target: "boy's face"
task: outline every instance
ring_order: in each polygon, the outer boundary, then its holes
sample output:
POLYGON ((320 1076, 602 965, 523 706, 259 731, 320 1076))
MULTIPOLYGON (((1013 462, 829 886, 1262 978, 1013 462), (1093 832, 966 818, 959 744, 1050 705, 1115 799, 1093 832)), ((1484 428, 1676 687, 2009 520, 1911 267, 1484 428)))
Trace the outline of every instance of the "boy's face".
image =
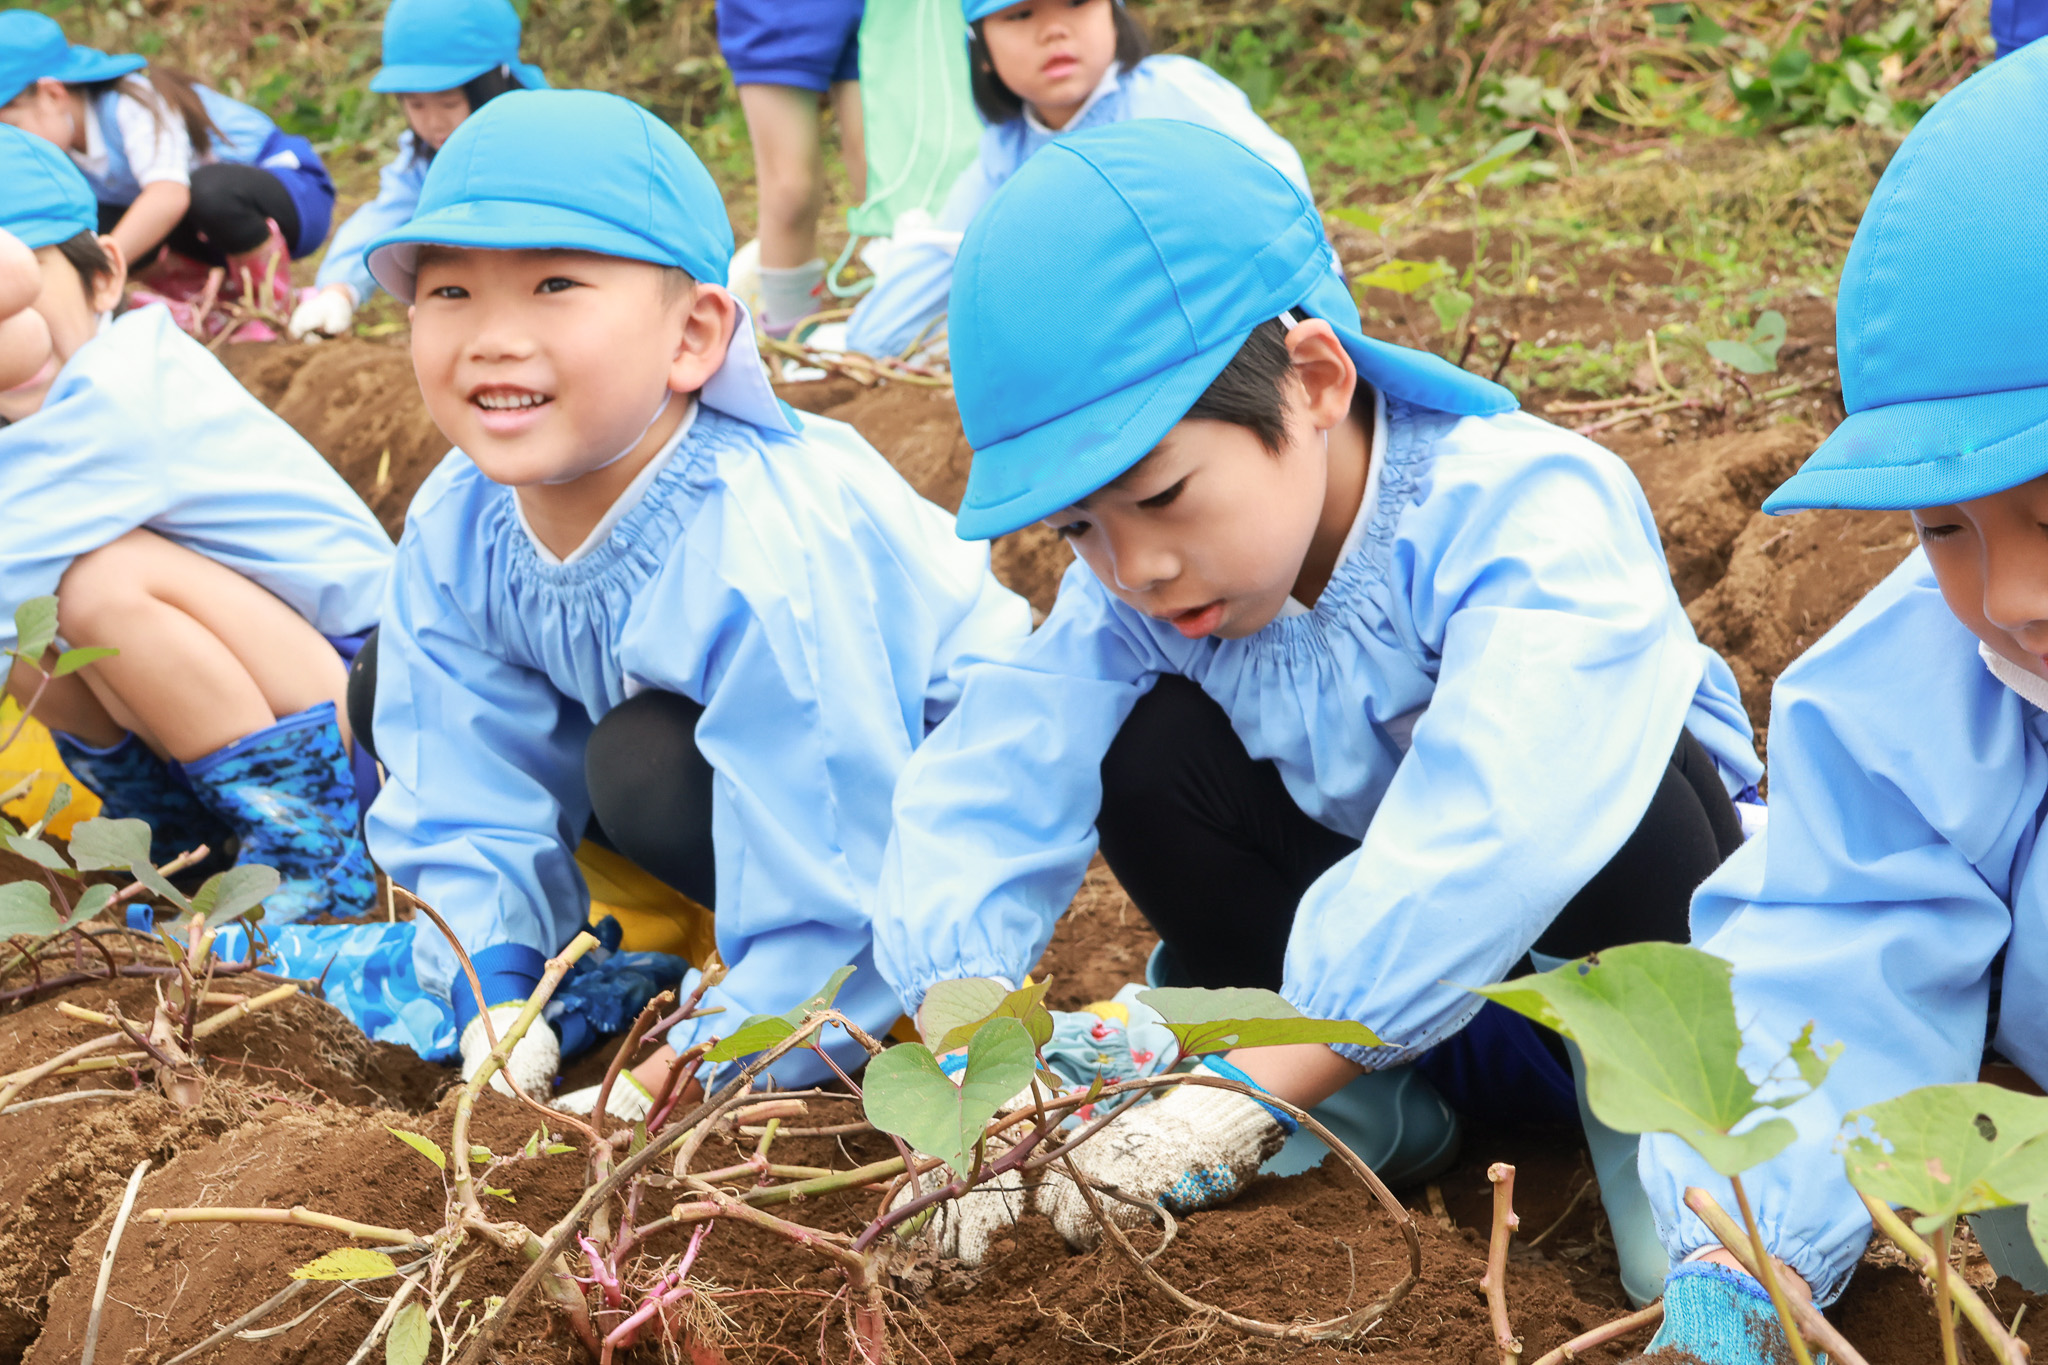
POLYGON ((1952 505, 1917 509, 1912 514, 1945 601, 1955 616, 1994 651, 2033 674, 2048 678, 2048 475, 1991 495, 1952 505))
POLYGON ((722 363, 736 320, 728 294, 699 285, 677 287, 653 264, 578 251, 470 249, 427 246, 421 250, 412 320, 413 364, 428 410, 444 434, 496 482, 516 486, 564 483, 604 465, 636 443, 671 391, 694 392, 722 363))
MULTIPOLYGON (((35 270, 31 277, 14 254, 0 251, 0 274, 7 276, 12 289, 0 289, 0 293, 34 291, 28 309, 0 319, 0 395, 0 418, 16 422, 38 411, 63 364, 98 331, 100 313, 111 311, 118 302, 127 277, 119 250, 111 238, 100 238, 101 246, 115 266, 111 274, 98 277, 89 291, 72 263, 54 246, 37 249, 29 260, 35 270)), ((5 240, 18 249, 21 244, 10 236, 5 240)))
POLYGON ((437 92, 407 92, 400 95, 399 99, 409 125, 416 136, 437 152, 472 111, 467 94, 461 87, 437 92))
POLYGON ((1027 0, 991 14, 982 24, 982 38, 997 77, 1051 126, 1061 127, 1091 94, 1115 59, 1116 37, 1111 0, 1027 0))
POLYGON ((1112 593, 1134 609, 1171 624, 1188 638, 1240 638, 1257 632, 1277 617, 1300 575, 1325 502, 1329 461, 1323 434, 1304 416, 1300 384, 1291 378, 1285 382, 1286 438, 1279 453, 1270 452, 1247 427, 1210 420, 1182 420, 1137 466, 1082 501, 1047 518, 1112 593))

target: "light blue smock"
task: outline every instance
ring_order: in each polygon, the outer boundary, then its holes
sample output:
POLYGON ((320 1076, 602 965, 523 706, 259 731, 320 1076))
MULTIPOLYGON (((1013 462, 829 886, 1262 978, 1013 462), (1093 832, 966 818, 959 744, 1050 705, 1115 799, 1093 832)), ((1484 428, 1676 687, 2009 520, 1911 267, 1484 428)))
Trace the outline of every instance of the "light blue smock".
MULTIPOLYGON (((212 140, 210 160, 227 163, 258 164, 270 149, 270 138, 279 131, 275 122, 255 108, 196 83, 193 88, 220 135, 212 140)), ((116 116, 122 101, 135 99, 117 86, 92 97, 91 106, 110 163, 104 172, 96 175, 81 168, 99 203, 120 206, 131 205, 143 190, 131 167, 116 116)), ((188 145, 185 127, 173 108, 171 131, 182 145, 188 145)))
POLYGON ((38 412, 0 429, 0 501, 7 527, 0 539, 0 648, 16 643, 12 608, 30 598, 54 593, 71 561, 141 526, 230 568, 273 593, 324 634, 336 638, 365 631, 379 619, 393 553, 390 539, 360 497, 299 434, 240 385, 214 355, 179 329, 167 308, 152 305, 117 317, 69 358, 38 412))
POLYGON ((945 313, 959 238, 988 199, 1034 154, 1060 137, 1133 119, 1162 118, 1196 123, 1231 136, 1308 191, 1307 175, 1297 151, 1258 116, 1241 89, 1197 60, 1183 56, 1154 55, 1104 81, 1106 87, 1066 127, 1056 132, 1023 115, 984 128, 976 161, 955 181, 933 229, 901 233, 885 270, 848 322, 847 347, 867 354, 888 355, 903 352, 932 321, 945 313))
POLYGON ((411 222, 432 160, 415 134, 409 130, 400 135, 398 154, 381 169, 377 196, 354 211, 335 232, 316 275, 317 288, 346 283, 352 290, 358 307, 378 288, 367 264, 367 247, 372 241, 411 222))
POLYGON ((1050 617, 1013 661, 976 671, 958 707, 905 768, 876 913, 876 962, 909 1007, 939 980, 980 975, 1018 980, 1037 961, 1095 850, 1101 761, 1131 708, 1163 672, 1186 675, 1223 706, 1252 757, 1274 760, 1290 795, 1311 818, 1364 844, 1321 876, 1298 906, 1286 955, 1282 995, 1310 1016, 1363 1021, 1392 1046, 1340 1052, 1371 1068, 1404 1063, 1464 1026, 1482 1002, 1458 985, 1497 982, 1637 827, 1685 726, 1712 754, 1732 792, 1761 774, 1734 679, 1721 658, 1698 642, 1674 592, 1645 496, 1619 458, 1528 414, 1460 418, 1389 400, 1378 491, 1364 534, 1307 614, 1280 618, 1246 639, 1191 639, 1116 600, 1080 561, 1069 569, 1050 617))
MULTIPOLYGON (((902 1010, 871 962, 869 914, 888 829, 890 795, 903 762, 958 699, 964 672, 981 657, 1008 655, 1030 631, 1029 607, 993 579, 986 545, 958 541, 945 512, 920 497, 850 426, 811 416, 797 435, 769 431, 700 406, 679 447, 611 533, 583 558, 546 563, 518 519, 513 489, 490 482, 458 449, 427 479, 411 507, 380 639, 375 742, 389 777, 367 820, 368 845, 380 866, 443 913, 472 955, 505 945, 552 954, 586 923, 589 897, 572 855, 591 817, 583 754, 595 723, 638 689, 668 690, 704 706, 695 741, 715 771, 716 942, 729 974, 704 1000, 724 1013, 680 1024, 668 1037, 677 1049, 732 1031, 749 1015, 793 1009, 843 964, 859 968, 838 999, 847 1016, 879 1036, 902 1010)), ((458 964, 439 935, 421 935, 417 951, 421 987, 447 997, 458 964)), ((808 1052, 789 1058, 777 1077, 809 1085, 830 1073, 808 1052)), ((527 986, 486 991, 488 1005, 519 997, 527 986)))
MULTIPOLYGON (((1743 1176, 1766 1243, 1829 1303, 1841 1292, 1870 1232, 1870 1219, 1848 1182, 1835 1143, 1844 1113, 1917 1087, 1978 1079, 1993 991, 2003 999, 1994 1046, 2039 1082, 2048 1076, 2048 864, 2034 861, 2048 785, 2048 717, 1996 680, 1978 654, 1977 639, 1946 609, 1924 554, 1917 551, 1778 679, 1772 700, 1770 824, 1700 887, 1693 904, 1694 944, 1733 963, 1736 1006, 1767 1066, 1810 1020, 1818 1043, 1846 1046, 1819 1091, 1785 1111, 1801 1132, 1791 1149, 1743 1176)), ((1641 1172, 1674 1261, 1715 1240, 1681 1202, 1687 1185, 1704 1187, 1732 1210, 1730 1187, 1677 1139, 1659 1135, 1644 1142, 1641 1172)))

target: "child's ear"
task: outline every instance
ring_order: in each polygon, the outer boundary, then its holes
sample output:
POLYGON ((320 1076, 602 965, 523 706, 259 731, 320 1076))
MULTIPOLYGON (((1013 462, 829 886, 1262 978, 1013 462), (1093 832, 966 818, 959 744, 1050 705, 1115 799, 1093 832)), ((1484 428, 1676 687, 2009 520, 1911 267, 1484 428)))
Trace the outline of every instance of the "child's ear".
POLYGON ((1305 416, 1316 429, 1326 431, 1336 426, 1349 415, 1358 380, 1355 364, 1327 321, 1311 319, 1289 330, 1285 342, 1304 396, 1305 416))
POLYGON ((696 393, 723 365, 737 328, 739 306, 734 296, 720 286, 697 283, 692 285, 690 298, 682 304, 682 324, 670 370, 669 388, 678 393, 696 393))
POLYGON ((105 274, 96 277, 89 301, 91 309, 95 314, 111 313, 120 305, 128 277, 128 264, 119 243, 110 235, 101 235, 96 239, 110 266, 105 274))

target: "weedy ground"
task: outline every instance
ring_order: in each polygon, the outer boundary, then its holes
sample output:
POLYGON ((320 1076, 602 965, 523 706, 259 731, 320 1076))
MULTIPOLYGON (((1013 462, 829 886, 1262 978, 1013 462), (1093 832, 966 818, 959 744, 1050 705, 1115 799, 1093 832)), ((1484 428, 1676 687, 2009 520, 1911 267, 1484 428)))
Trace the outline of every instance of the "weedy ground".
MULTIPOLYGON (((1759 501, 1842 415, 1833 356, 1835 281, 1864 201, 1913 118, 1988 55, 1982 7, 1973 3, 1641 3, 1132 0, 1159 48, 1199 55, 1232 78, 1302 154, 1370 330, 1500 375, 1530 408, 1614 448, 1641 477, 1695 625, 1733 664, 1760 727, 1771 679, 1907 552, 1911 536, 1887 513, 1760 517, 1759 501), (1527 133, 1526 146, 1470 175, 1504 139, 1527 133)), ((440 1176, 385 1130, 392 1126, 448 1140, 455 1114, 433 1071, 365 1043, 315 1000, 226 1028, 218 1086, 196 1111, 151 1098, 65 1103, 0 1118, 0 1359, 75 1360, 98 1259, 130 1168, 152 1158, 142 1204, 344 1205, 357 1220, 431 1228, 445 1202, 440 1176)), ((1386 1361, 1492 1360, 1482 1291, 1493 1162, 1516 1163, 1523 1230, 1511 1255, 1510 1296, 1529 1360, 1613 1316, 1620 1302, 1609 1243, 1576 1135, 1473 1133, 1465 1162, 1430 1188, 1402 1191, 1423 1229, 1424 1281, 1358 1348, 1386 1361)), ((322 147, 348 206, 369 195, 403 123, 394 102, 363 90, 377 59, 379 5, 346 0, 94 4, 41 0, 79 42, 149 54, 263 106, 322 147)), ((1159 1304, 1113 1255, 1070 1256, 1047 1226, 1027 1221, 978 1275, 936 1270, 901 1310, 926 1358, 1028 1365, 1084 1359, 1340 1359, 1337 1350, 1252 1344, 1159 1304)), ((1231 1208, 1189 1220, 1160 1264, 1177 1284, 1256 1317, 1341 1310, 1388 1279, 1400 1242, 1341 1175, 1262 1184, 1231 1208)), ((751 150, 714 38, 712 0, 546 0, 525 8, 528 51, 558 83, 619 90, 677 122, 726 189, 737 239, 752 234, 751 150)), ((357 339, 314 346, 229 346, 228 364, 334 462, 395 531, 413 490, 446 448, 413 395, 400 311, 382 298, 360 314, 357 339)), ((271 1295, 283 1273, 334 1244, 307 1227, 135 1226, 109 1296, 100 1358, 166 1361, 271 1295)), ((793 403, 851 421, 934 501, 957 503, 970 455, 946 392, 836 379, 784 388, 793 403)), ((733 1315, 715 1335, 732 1360, 818 1359, 826 1286, 812 1263, 738 1231, 724 1253, 733 1315)), ((1138 973, 1150 935, 1111 877, 1095 868, 1047 957, 1059 1008, 1101 998, 1138 973)), ((1897 1261, 1868 1266, 1838 1314, 1877 1365, 1933 1358, 1925 1282, 1897 1261)), ((344 1361, 383 1309, 374 1285, 279 1336, 232 1341, 201 1359, 344 1361)), ((56 1055, 85 1037, 57 995, 0 1014, 0 1034, 19 1067, 56 1055)), ((530 1226, 560 1218, 582 1187, 576 1155, 513 1167, 504 1182, 530 1226)), ((1066 551, 1030 529, 996 545, 997 574, 1048 608, 1066 551)), ((576 1348, 536 1309, 508 1332, 501 1359, 570 1360, 576 1348)), ((449 1312, 468 1312, 511 1287, 524 1265, 508 1252, 480 1257, 449 1312)), ((502 1150, 528 1139, 532 1118, 488 1093, 476 1105, 477 1140, 502 1150)), ((793 1141, 788 1160, 821 1167, 860 1165, 888 1152, 824 1136, 793 1141)), ((95 1011, 136 988, 85 985, 67 998, 95 1011)), ((847 187, 834 162, 828 248, 847 187)), ((2030 1310, 2022 1334, 2048 1347, 2048 1317, 2030 1310)), ((808 1215, 836 1227, 854 1215, 819 1203, 808 1215)), ((2006 1285, 1993 1292, 2007 1320, 2022 1301, 2006 1285)))

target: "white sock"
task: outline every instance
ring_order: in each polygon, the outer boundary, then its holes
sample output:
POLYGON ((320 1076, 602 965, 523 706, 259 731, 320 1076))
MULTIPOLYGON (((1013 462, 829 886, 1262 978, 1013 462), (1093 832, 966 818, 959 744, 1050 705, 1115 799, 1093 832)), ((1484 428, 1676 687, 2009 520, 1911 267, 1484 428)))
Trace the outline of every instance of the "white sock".
POLYGON ((759 271, 764 327, 771 332, 783 332, 818 310, 821 305, 818 295, 825 279, 825 263, 820 259, 814 259, 802 265, 788 268, 761 267, 759 271))

